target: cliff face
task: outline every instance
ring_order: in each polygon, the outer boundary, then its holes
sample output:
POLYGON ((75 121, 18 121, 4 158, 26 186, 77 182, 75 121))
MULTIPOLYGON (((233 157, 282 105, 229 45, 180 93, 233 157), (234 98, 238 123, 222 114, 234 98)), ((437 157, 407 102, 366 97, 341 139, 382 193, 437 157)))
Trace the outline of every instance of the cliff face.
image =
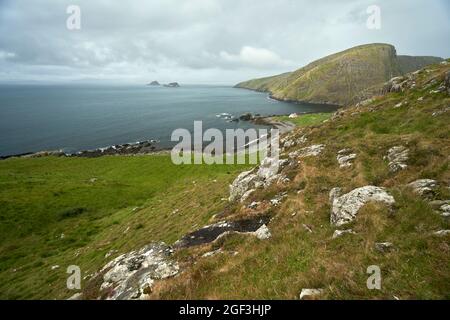
POLYGON ((328 56, 313 62, 293 72, 267 78, 257 79, 239 83, 236 87, 268 92, 275 98, 281 100, 302 101, 314 103, 323 103, 345 105, 357 101, 361 91, 380 85, 393 77, 418 69, 428 64, 443 60, 435 57, 419 57, 397 56, 394 46, 387 44, 370 44, 356 47, 328 56))

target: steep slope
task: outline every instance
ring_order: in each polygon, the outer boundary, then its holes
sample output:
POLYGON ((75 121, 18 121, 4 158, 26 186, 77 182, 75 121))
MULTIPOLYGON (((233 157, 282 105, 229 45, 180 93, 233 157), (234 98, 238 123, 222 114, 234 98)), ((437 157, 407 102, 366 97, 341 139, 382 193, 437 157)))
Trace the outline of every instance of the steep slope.
POLYGON ((241 82, 236 87, 268 92, 276 99, 283 100, 346 105, 359 100, 361 91, 381 84, 393 77, 418 69, 430 63, 442 60, 441 58, 397 56, 394 46, 387 44, 369 44, 356 47, 319 59, 296 71, 277 76, 241 82))
MULTIPOLYGON (((328 120, 318 125, 300 128, 283 137, 281 157, 289 162, 278 172, 281 178, 269 186, 258 189, 245 199, 231 204, 210 223, 260 217, 269 214, 273 217, 260 237, 242 233, 226 234, 209 244, 180 250, 175 254, 183 266, 183 272, 175 278, 166 280, 155 287, 150 298, 201 299, 298 299, 303 289, 318 289, 315 299, 448 299, 450 290, 450 212, 449 170, 450 134, 448 126, 450 119, 450 60, 445 64, 434 65, 398 80, 405 83, 400 92, 391 92, 337 112, 328 120), (378 266, 381 272, 381 288, 371 291, 367 286, 369 266, 378 266)), ((241 174, 232 185, 247 188, 250 176, 256 171, 241 174)))

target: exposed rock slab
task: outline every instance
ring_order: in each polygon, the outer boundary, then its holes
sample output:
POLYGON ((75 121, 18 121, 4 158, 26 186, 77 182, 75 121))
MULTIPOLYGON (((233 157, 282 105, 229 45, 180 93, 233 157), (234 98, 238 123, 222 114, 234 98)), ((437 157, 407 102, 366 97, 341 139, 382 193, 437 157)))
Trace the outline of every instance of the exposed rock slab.
POLYGON ((255 236, 262 235, 268 230, 258 230, 264 225, 268 224, 270 217, 269 215, 265 215, 252 218, 234 221, 225 221, 207 226, 188 234, 183 237, 174 244, 174 248, 184 248, 196 246, 213 242, 221 236, 230 232, 247 233, 253 233, 259 231, 255 236))
POLYGON ((413 182, 412 182, 408 185, 412 188, 414 192, 422 196, 429 196, 434 194, 434 191, 437 187, 437 183, 435 180, 429 179, 420 179, 413 182))
POLYGON ((389 170, 392 172, 396 172, 407 168, 407 164, 406 164, 409 159, 409 149, 403 146, 395 146, 388 150, 388 153, 386 157, 388 159, 389 163, 389 170))
POLYGON ((104 266, 100 272, 104 272, 103 278, 103 282, 100 288, 101 292, 106 293, 106 299, 123 300, 140 299, 144 297, 146 292, 151 290, 154 281, 171 277, 176 275, 179 271, 178 263, 170 259, 173 251, 169 246, 161 242, 148 245, 137 251, 133 251, 119 256, 104 266))
POLYGON ((339 164, 340 168, 347 168, 352 166, 354 158, 355 160, 357 156, 354 152, 353 154, 351 149, 343 149, 339 151, 337 155, 337 160, 339 164))
POLYGON ((243 201, 250 196, 248 192, 260 188, 264 188, 269 186, 281 177, 280 173, 282 169, 288 162, 288 160, 283 160, 273 157, 266 157, 261 163, 259 167, 242 173, 236 178, 230 186, 230 192, 229 201, 231 202, 239 200, 243 201))
POLYGON ((359 210, 367 203, 371 201, 380 202, 384 203, 390 206, 394 204, 395 200, 384 188, 373 186, 367 186, 355 189, 348 193, 340 196, 341 190, 340 188, 335 188, 330 191, 331 213, 330 220, 332 225, 341 226, 354 220, 359 210))
POLYGON ((298 156, 301 158, 313 156, 317 156, 321 154, 325 147, 325 145, 321 144, 317 144, 319 145, 314 145, 301 149, 298 156))
POLYGON ((324 290, 322 289, 302 289, 302 290, 300 294, 300 300, 305 300, 309 299, 316 298, 322 294, 323 294, 324 290))

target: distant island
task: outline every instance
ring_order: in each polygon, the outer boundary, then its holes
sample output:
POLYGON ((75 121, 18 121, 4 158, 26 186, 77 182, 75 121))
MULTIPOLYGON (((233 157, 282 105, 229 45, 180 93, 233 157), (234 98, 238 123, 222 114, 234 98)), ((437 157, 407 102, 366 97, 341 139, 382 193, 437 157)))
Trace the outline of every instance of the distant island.
POLYGON ((171 82, 173 83, 165 84, 164 83, 164 87, 170 87, 174 88, 176 87, 180 87, 180 85, 176 82, 171 82))
MULTIPOLYGON (((177 82, 172 82, 170 83, 162 85, 165 87, 175 88, 180 87, 179 83, 177 82)), ((147 86, 161 86, 161 85, 158 81, 154 80, 156 81, 153 81, 147 84, 147 86)))

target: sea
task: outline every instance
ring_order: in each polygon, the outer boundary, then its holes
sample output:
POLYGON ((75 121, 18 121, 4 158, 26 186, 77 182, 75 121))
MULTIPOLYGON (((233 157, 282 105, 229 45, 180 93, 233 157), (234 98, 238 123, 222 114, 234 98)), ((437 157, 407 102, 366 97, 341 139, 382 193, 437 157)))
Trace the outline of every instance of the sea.
POLYGON ((176 129, 182 128, 193 132, 194 121, 203 121, 203 129, 216 128, 222 131, 239 128, 262 127, 248 122, 231 120, 245 113, 258 114, 262 116, 285 115, 293 113, 330 112, 337 108, 327 105, 282 102, 271 99, 268 94, 225 86, 199 85, 187 85, 176 88, 154 86, 122 85, 0 85, 0 156, 6 156, 48 150, 61 150, 68 153, 148 140, 156 140, 160 148, 169 148, 178 142, 171 141, 171 134, 176 129))

